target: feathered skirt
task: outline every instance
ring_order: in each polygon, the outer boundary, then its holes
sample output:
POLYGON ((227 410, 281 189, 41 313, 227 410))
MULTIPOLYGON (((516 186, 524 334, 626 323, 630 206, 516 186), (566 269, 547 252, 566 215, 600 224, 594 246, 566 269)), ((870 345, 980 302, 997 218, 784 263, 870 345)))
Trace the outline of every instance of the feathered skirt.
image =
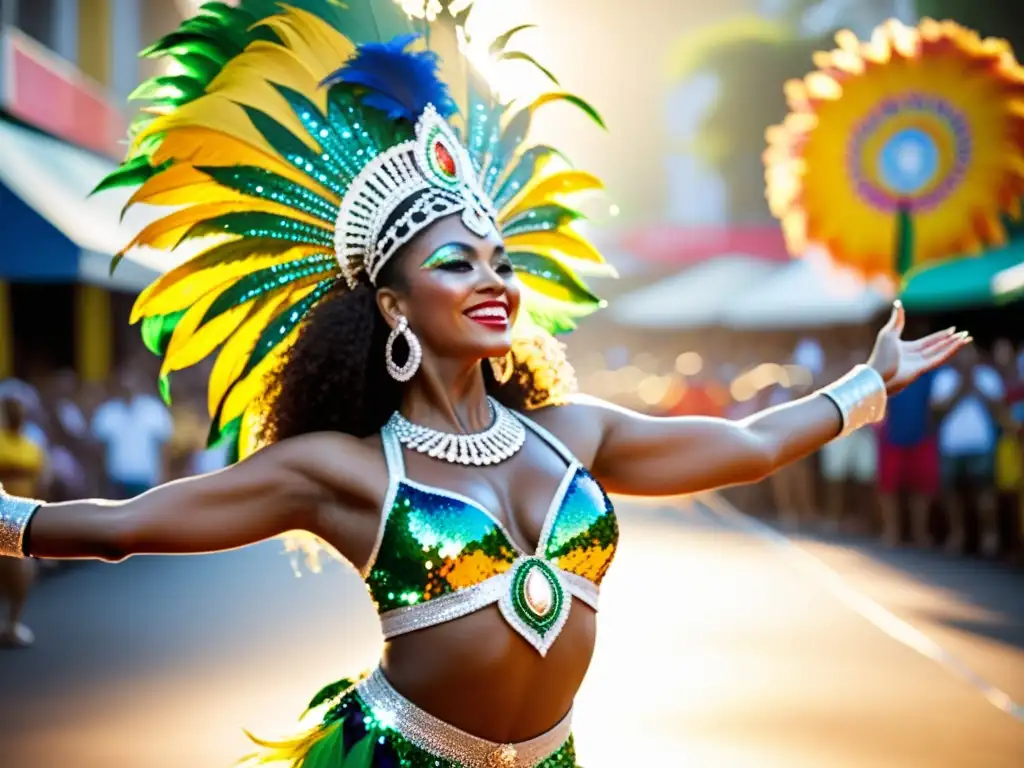
POLYGON ((276 764, 290 768, 578 768, 571 730, 571 713, 548 732, 529 741, 511 744, 499 744, 475 737, 430 715, 397 692, 378 668, 356 681, 342 680, 321 690, 311 702, 309 710, 327 706, 327 712, 321 724, 297 738, 278 743, 254 738, 263 750, 245 761, 252 765, 276 764))

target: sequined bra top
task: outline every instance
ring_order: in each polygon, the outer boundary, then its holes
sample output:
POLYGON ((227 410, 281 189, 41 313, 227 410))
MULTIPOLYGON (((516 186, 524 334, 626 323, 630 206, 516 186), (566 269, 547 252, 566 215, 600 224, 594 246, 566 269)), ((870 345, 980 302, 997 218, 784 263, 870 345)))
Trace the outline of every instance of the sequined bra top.
POLYGON ((415 482, 405 476, 402 447, 393 431, 385 426, 381 434, 389 473, 389 485, 376 546, 362 574, 380 615, 385 638, 444 623, 497 603, 505 620, 544 656, 567 621, 573 597, 597 610, 599 586, 614 557, 618 539, 618 527, 613 506, 599 483, 555 436, 529 418, 516 414, 527 426, 567 461, 568 467, 547 512, 535 553, 523 552, 497 518, 478 503, 462 495, 415 482))

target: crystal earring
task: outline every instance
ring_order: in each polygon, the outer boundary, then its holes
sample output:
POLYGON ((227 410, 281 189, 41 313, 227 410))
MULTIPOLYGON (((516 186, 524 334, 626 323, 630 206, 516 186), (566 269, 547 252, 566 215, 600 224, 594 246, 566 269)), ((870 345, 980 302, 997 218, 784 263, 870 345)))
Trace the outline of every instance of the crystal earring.
POLYGON ((422 357, 422 348, 417 338, 409 329, 407 319, 403 316, 399 316, 396 325, 388 336, 385 353, 385 359, 387 371, 392 378, 400 382, 406 382, 414 376, 419 367, 422 357), (398 366, 394 361, 393 350, 394 344, 399 336, 403 336, 408 346, 408 356, 404 366, 398 366))

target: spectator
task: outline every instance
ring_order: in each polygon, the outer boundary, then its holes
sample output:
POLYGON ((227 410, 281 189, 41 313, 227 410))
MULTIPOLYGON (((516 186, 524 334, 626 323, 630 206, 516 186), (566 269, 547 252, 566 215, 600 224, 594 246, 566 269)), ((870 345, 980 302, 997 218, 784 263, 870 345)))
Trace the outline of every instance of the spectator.
MULTIPOLYGON (((852 491, 861 499, 869 490, 876 479, 878 466, 878 452, 875 432, 868 426, 849 435, 826 444, 820 451, 820 467, 824 485, 826 524, 832 531, 838 531, 847 518, 846 503, 848 492, 852 491)), ((865 353, 855 349, 845 356, 837 357, 838 364, 829 367, 829 380, 834 380, 868 357, 865 353)))
POLYGON ((98 407, 92 418, 92 434, 105 445, 105 468, 114 495, 119 498, 128 498, 142 493, 161 482, 166 474, 166 459, 163 448, 173 434, 173 423, 167 407, 155 395, 145 394, 140 376, 133 372, 127 372, 121 379, 122 397, 112 398, 98 407))
MULTIPOLYGON (((41 481, 46 463, 44 449, 25 435, 26 416, 23 402, 12 397, 0 398, 0 484, 7 493, 36 499, 42 495, 41 481)), ((8 646, 27 647, 34 643, 34 633, 20 621, 37 569, 33 559, 0 557, 0 586, 8 602, 7 620, 0 628, 0 642, 8 646)))
POLYGON ((1005 396, 1003 380, 994 368, 983 364, 976 349, 968 346, 951 364, 939 370, 935 376, 931 401, 939 420, 939 449, 942 465, 943 499, 948 525, 947 549, 952 552, 963 552, 966 539, 966 517, 961 485, 966 484, 976 499, 979 519, 980 551, 987 556, 997 555, 1000 545, 998 502, 994 481, 995 453, 998 436, 998 423, 995 415, 1005 396))
POLYGON ((879 428, 879 472, 878 479, 879 503, 882 519, 882 536, 885 543, 893 547, 901 541, 902 531, 899 501, 901 492, 908 492, 911 537, 915 544, 922 546, 930 544, 931 538, 929 525, 931 506, 938 492, 939 480, 938 452, 930 420, 929 404, 934 373, 928 373, 919 378, 902 392, 889 400, 887 418, 879 428))

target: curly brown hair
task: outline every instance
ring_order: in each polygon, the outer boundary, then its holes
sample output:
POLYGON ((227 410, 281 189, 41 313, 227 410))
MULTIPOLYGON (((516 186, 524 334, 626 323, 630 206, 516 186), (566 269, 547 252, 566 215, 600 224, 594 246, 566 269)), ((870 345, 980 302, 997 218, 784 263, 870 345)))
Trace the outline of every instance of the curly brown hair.
MULTIPOLYGON (((298 332, 297 339, 271 377, 265 389, 261 443, 265 444, 316 431, 336 431, 362 437, 377 433, 401 403, 403 385, 391 378, 385 366, 385 346, 390 330, 376 304, 376 289, 365 281, 350 290, 343 283, 314 308, 298 332)), ((482 363, 487 391, 501 403, 515 410, 524 411, 564 401, 575 388, 575 376, 565 357, 563 346, 548 334, 542 331, 516 336, 512 346, 513 372, 505 383, 499 383, 488 361, 482 363)), ((401 251, 378 273, 377 284, 401 290, 403 286, 396 264, 405 256, 401 251)), ((396 362, 402 365, 407 349, 403 343, 396 346, 396 362)))

